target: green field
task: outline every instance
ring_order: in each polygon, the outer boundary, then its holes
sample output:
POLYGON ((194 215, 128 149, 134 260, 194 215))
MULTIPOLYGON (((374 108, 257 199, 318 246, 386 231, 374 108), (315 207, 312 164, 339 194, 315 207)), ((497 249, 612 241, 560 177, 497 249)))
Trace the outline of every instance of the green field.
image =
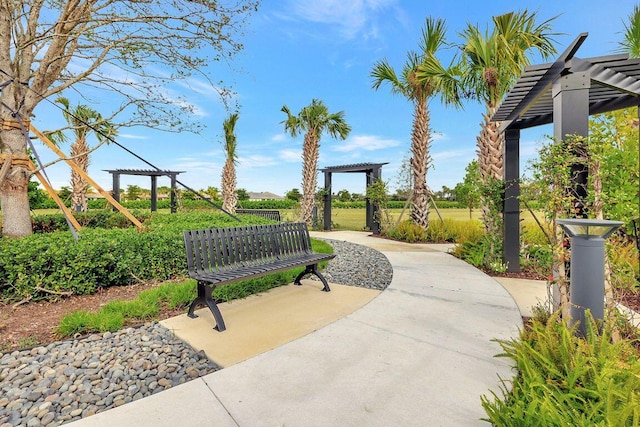
MULTIPOLYGON (((344 209, 332 208, 332 218, 333 228, 339 230, 364 230, 366 221, 365 209, 344 209)), ((438 210, 444 219, 451 219, 463 221, 468 221, 470 218, 469 209, 460 209, 450 208, 438 210)), ((390 223, 395 224, 402 213, 402 209, 388 209, 390 223)), ((294 210, 280 210, 283 220, 291 221, 296 220, 294 210)), ((534 221, 532 216, 527 210, 520 215, 524 222, 534 221)), ((435 221, 440 220, 435 209, 430 209, 430 220, 435 221)), ((472 214, 471 218, 475 220, 479 220, 481 215, 479 210, 474 210, 472 214)), ((409 210, 405 210, 402 219, 405 220, 409 218, 409 210)))

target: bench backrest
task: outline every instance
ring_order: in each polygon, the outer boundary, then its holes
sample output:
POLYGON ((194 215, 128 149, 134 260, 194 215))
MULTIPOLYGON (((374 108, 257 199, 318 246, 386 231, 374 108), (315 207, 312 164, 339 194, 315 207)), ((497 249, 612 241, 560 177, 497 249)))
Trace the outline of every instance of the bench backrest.
POLYGON ((236 209, 236 214, 249 214, 258 216, 277 221, 281 221, 280 213, 278 210, 260 209, 236 209))
POLYGON ((183 231, 189 274, 229 270, 239 265, 244 266, 260 265, 275 260, 288 258, 308 254, 312 252, 309 233, 305 223, 283 223, 271 225, 261 225, 226 228, 219 228, 183 231))

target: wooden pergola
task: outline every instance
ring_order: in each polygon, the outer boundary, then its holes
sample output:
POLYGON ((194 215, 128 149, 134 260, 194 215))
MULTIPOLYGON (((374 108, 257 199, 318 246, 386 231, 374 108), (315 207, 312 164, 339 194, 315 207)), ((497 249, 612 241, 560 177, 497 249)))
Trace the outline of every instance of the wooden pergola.
MULTIPOLYGON (((520 130, 541 125, 553 123, 554 138, 559 141, 570 135, 587 138, 589 133, 589 116, 640 105, 640 59, 631 59, 626 55, 612 55, 582 59, 574 56, 588 35, 582 32, 554 63, 530 66, 526 68, 493 116, 492 121, 501 123, 501 129, 505 134, 504 161, 504 174, 505 190, 503 210, 504 220, 504 259, 510 272, 520 272, 520 217, 519 154, 520 130)), ((575 175, 574 185, 578 197, 586 197, 587 172, 583 170, 575 175)))

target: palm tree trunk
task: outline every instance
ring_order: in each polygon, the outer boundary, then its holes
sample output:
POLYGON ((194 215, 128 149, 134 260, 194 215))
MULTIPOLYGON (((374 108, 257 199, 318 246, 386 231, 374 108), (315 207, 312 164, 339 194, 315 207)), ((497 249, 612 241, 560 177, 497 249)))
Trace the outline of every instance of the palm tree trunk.
POLYGON ((303 161, 303 175, 302 188, 303 192, 300 216, 300 221, 305 222, 308 226, 312 225, 313 208, 315 203, 315 193, 317 178, 317 164, 319 156, 319 142, 316 136, 310 132, 306 132, 304 139, 304 144, 302 153, 303 161))
POLYGON ((495 195, 490 194, 486 194, 488 189, 492 182, 503 180, 504 167, 503 163, 504 141, 504 134, 499 132, 500 123, 490 121, 496 109, 495 107, 488 105, 486 113, 483 114, 483 121, 480 134, 477 138, 477 144, 478 164, 481 176, 482 182, 485 187, 484 193, 481 197, 481 204, 482 218, 487 234, 494 236, 500 236, 502 233, 502 222, 500 213, 496 212, 500 207, 495 206, 495 195))
POLYGON ((431 162, 431 158, 429 154, 430 142, 430 131, 429 127, 430 117, 426 102, 416 102, 415 106, 412 136, 412 154, 411 165, 413 173, 414 191, 414 200, 410 215, 414 223, 426 229, 429 224, 429 192, 426 182, 426 176, 431 162))
POLYGON ((236 204, 237 204, 236 183, 237 185, 236 178, 235 168, 233 163, 233 159, 227 158, 226 162, 223 168, 222 180, 223 203, 222 208, 228 212, 235 214, 236 204))
MULTIPOLYGON (((32 234, 32 227, 28 196, 28 186, 30 171, 24 166, 13 164, 0 185, 0 204, 2 211, 2 235, 9 237, 23 237, 32 234)), ((24 136, 19 128, 14 127, 9 129, 5 128, 1 129, 0 154, 7 157, 5 161, 11 161, 11 155, 26 156, 24 136)), ((10 117, 6 118, 11 121, 10 117)))
POLYGON ((499 132, 500 123, 489 121, 495 112, 495 107, 487 107, 487 112, 483 114, 483 121, 480 134, 477 138, 478 158, 480 171, 483 178, 490 176, 498 180, 503 180, 503 163, 504 141, 504 134, 499 132))
MULTIPOLYGON (((86 212, 88 209, 86 194, 88 186, 85 180, 73 169, 71 173, 72 195, 71 200, 72 206, 72 210, 76 212, 86 212)), ((76 141, 71 150, 71 156, 73 160, 83 172, 88 173, 89 158, 87 154, 88 150, 85 140, 81 138, 76 141)))

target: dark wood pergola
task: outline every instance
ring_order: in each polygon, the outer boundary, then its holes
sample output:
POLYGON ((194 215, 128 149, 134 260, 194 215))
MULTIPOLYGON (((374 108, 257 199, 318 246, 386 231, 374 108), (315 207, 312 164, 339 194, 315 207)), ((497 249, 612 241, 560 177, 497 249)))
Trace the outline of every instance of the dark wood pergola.
POLYGON ((112 174, 113 184, 112 190, 114 199, 119 202, 120 200, 120 175, 125 175, 148 176, 151 178, 151 211, 154 212, 157 210, 157 176, 168 176, 171 181, 171 200, 170 204, 171 208, 171 213, 176 213, 177 207, 175 194, 176 186, 176 176, 185 171, 173 171, 151 170, 127 169, 118 169, 114 170, 104 170, 112 174))
MULTIPOLYGON (((519 154, 520 130, 541 125, 553 123, 554 130, 553 135, 556 140, 562 140, 571 135, 588 138, 589 116, 640 105, 640 59, 631 59, 626 55, 613 55, 581 59, 574 56, 589 33, 581 33, 554 63, 530 66, 526 68, 493 116, 492 121, 501 122, 501 129, 505 134, 504 161, 504 172, 505 190, 503 210, 504 220, 504 260, 508 266, 508 271, 520 272, 519 253, 520 249, 519 154)), ((587 175, 585 171, 577 179, 586 184, 587 175)))
MULTIPOLYGON (((381 167, 389 162, 384 163, 364 163, 336 166, 332 166, 321 169, 324 174, 324 187, 325 191, 324 200, 324 230, 331 230, 331 199, 332 173, 365 173, 366 177, 366 183, 367 187, 377 179, 381 178, 381 167)), ((368 199, 366 201, 366 226, 375 234, 380 234, 380 224, 376 217, 376 207, 372 205, 368 199)))

